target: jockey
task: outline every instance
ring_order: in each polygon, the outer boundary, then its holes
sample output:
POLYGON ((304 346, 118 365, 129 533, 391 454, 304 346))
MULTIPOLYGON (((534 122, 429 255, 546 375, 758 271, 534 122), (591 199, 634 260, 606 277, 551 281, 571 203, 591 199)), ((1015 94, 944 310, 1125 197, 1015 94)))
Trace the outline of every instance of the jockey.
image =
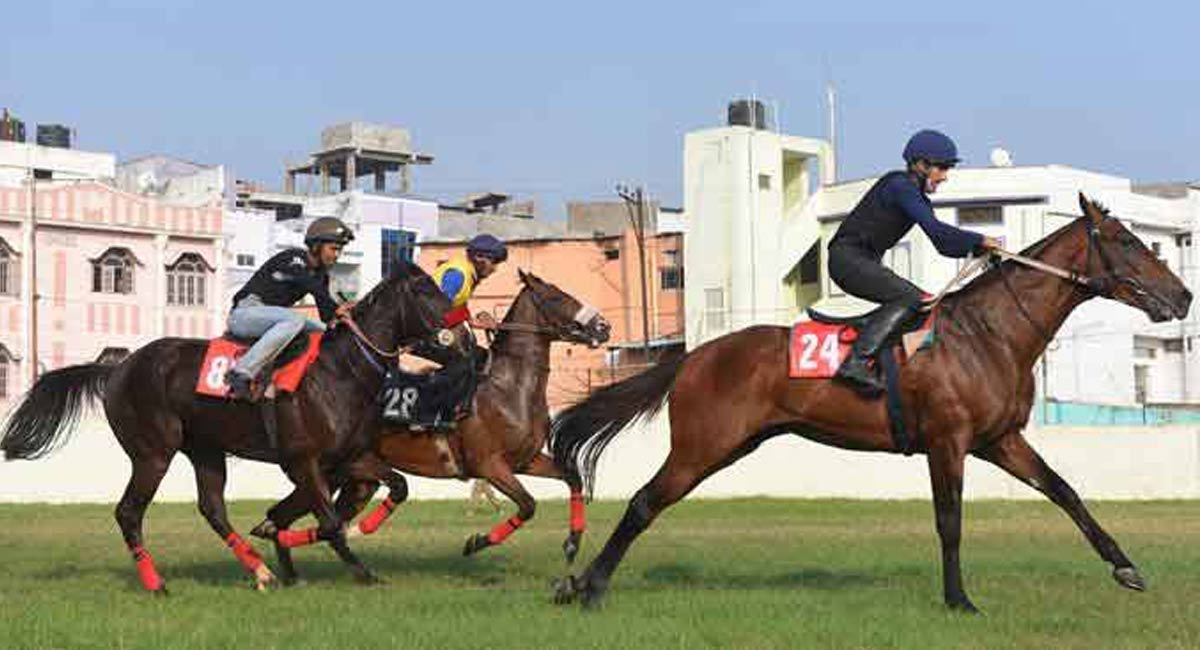
POLYGON ((433 279, 452 302, 452 309, 446 313, 443 324, 450 329, 468 320, 472 326, 484 329, 496 329, 497 323, 489 312, 481 312, 472 317, 467 307, 467 303, 479 283, 494 273, 498 266, 507 259, 507 250, 505 244, 499 239, 489 234, 480 234, 471 239, 466 250, 466 256, 452 259, 437 267, 433 274, 433 279))
POLYGON ((352 301, 338 305, 329 293, 329 269, 336 263, 345 245, 354 239, 354 235, 340 219, 322 216, 308 226, 305 237, 306 250, 297 248, 282 251, 268 260, 233 298, 233 307, 228 320, 228 331, 237 338, 259 338, 229 371, 228 382, 232 396, 249 398, 253 381, 295 337, 302 333, 323 330, 326 324, 344 316, 353 305, 352 301), (314 298, 322 322, 313 322, 289 308, 306 295, 314 298))
POLYGON ((957 147, 949 137, 935 130, 922 130, 911 136, 902 153, 907 169, 888 172, 871 187, 839 227, 828 247, 830 277, 847 293, 882 305, 863 328, 854 343, 852 353, 840 367, 836 377, 850 382, 867 395, 876 395, 885 388, 878 374, 868 363, 880 350, 888 338, 914 314, 925 296, 924 291, 882 265, 882 255, 897 243, 915 224, 920 226, 940 254, 950 257, 965 257, 975 251, 999 248, 999 240, 941 222, 935 216, 929 196, 947 179, 949 170, 959 162, 957 147))

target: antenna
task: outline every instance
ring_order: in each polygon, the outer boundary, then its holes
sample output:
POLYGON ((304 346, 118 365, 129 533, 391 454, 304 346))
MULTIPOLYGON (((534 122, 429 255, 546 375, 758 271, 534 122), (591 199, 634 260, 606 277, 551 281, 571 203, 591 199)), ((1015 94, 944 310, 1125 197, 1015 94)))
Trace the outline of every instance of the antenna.
POLYGON ((826 84, 827 122, 827 137, 829 141, 833 156, 831 175, 832 182, 836 182, 837 178, 837 167, 838 153, 837 148, 836 113, 836 90, 831 77, 826 84))

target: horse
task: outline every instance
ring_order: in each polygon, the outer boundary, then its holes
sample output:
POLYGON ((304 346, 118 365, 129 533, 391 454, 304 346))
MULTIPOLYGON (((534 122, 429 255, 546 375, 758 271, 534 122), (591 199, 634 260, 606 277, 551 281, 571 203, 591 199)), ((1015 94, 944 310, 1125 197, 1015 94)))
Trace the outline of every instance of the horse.
POLYGON ((274 407, 279 432, 277 449, 271 444, 261 404, 195 395, 195 386, 209 341, 166 337, 148 343, 117 365, 85 364, 60 368, 40 376, 7 422, 0 446, 8 460, 41 458, 61 444, 72 431, 86 402, 101 401, 112 431, 132 463, 132 474, 114 515, 134 560, 142 586, 151 593, 166 595, 166 585, 144 544, 142 530, 144 514, 177 451, 188 457, 195 471, 199 511, 262 590, 275 585, 275 577, 252 546, 235 531, 228 520, 223 493, 226 479, 226 454, 281 465, 289 478, 313 500, 323 540, 327 540, 360 581, 373 582, 374 576, 349 549, 324 476, 372 448, 377 426, 370 414, 381 382, 370 369, 379 348, 397 347, 403 340, 424 338, 437 329, 449 303, 429 276, 413 264, 405 264, 391 277, 380 283, 351 310, 352 327, 340 326, 323 334, 320 352, 295 392, 279 392, 274 407))
MULTIPOLYGON (((401 427, 383 426, 373 455, 361 457, 352 467, 351 476, 338 498, 339 517, 350 522, 363 508, 382 482, 388 486, 388 496, 371 514, 350 530, 350 534, 371 534, 409 495, 404 477, 395 470, 432 478, 483 478, 517 504, 518 512, 486 533, 469 536, 462 551, 465 557, 500 543, 535 515, 536 502, 515 476, 521 474, 565 481, 570 491, 569 533, 562 547, 568 563, 575 560, 586 524, 581 479, 575 472, 563 472, 544 451, 550 420, 546 394, 550 369, 550 346, 555 341, 596 346, 608 340, 612 326, 595 310, 551 284, 525 271, 519 271, 522 288, 504 317, 490 349, 490 367, 475 395, 473 413, 459 422, 451 438, 450 460, 434 435, 415 433, 401 427)), ((297 578, 289 549, 312 542, 313 530, 294 531, 287 528, 309 510, 298 490, 273 507, 252 534, 275 541, 281 577, 288 584, 297 578)))
MULTIPOLYGON (((1139 309, 1155 322, 1186 317, 1193 296, 1161 260, 1102 207, 1079 194, 1082 215, 1023 251, 1024 259, 1011 256, 941 301, 932 348, 914 355, 899 371, 899 385, 906 427, 918 437, 910 450, 926 454, 941 550, 944 601, 950 609, 978 612, 963 587, 959 557, 964 461, 967 453, 990 462, 1046 496, 1070 516, 1123 587, 1141 591, 1147 587, 1136 567, 1088 511, 1075 491, 1036 453, 1022 434, 1035 398, 1034 364, 1069 314, 1080 304, 1098 295, 1139 309)), ((891 433, 884 398, 866 398, 842 383, 824 379, 790 379, 787 367, 788 327, 754 326, 712 340, 682 356, 666 360, 637 376, 602 389, 560 413, 552 425, 550 447, 558 465, 581 474, 591 494, 598 457, 619 432, 637 418, 653 416, 667 403, 670 421, 670 453, 653 478, 637 491, 603 549, 580 576, 569 575, 556 586, 555 602, 594 606, 602 601, 614 571, 632 543, 663 510, 684 497, 705 478, 755 450, 765 440, 788 432, 828 445, 852 450, 900 453, 891 433)))

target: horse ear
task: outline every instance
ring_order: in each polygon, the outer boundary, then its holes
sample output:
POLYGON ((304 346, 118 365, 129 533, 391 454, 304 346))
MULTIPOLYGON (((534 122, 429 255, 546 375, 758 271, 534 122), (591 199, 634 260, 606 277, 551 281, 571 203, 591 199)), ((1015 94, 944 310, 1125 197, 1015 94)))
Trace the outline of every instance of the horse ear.
POLYGON ((530 276, 522 268, 518 267, 519 278, 522 282, 527 284, 530 276))
POLYGON ((1081 192, 1078 195, 1082 213, 1091 218, 1094 223, 1099 224, 1103 217, 1102 211, 1097 208, 1096 205, 1081 192))

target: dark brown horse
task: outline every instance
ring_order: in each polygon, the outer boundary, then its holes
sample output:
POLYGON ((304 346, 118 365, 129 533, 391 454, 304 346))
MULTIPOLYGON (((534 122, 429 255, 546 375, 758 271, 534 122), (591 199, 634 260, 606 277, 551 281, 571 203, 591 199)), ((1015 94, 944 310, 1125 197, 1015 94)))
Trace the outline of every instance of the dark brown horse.
MULTIPOLYGON (((141 348, 118 365, 85 364, 60 369, 41 375, 9 420, 0 446, 8 459, 37 459, 52 450, 73 428, 86 401, 102 399, 109 425, 132 462, 132 476, 114 512, 128 548, 133 553, 142 585, 151 592, 165 593, 165 585, 143 543, 142 524, 144 514, 177 451, 186 455, 194 467, 202 514, 262 589, 275 579, 251 546, 234 531, 228 520, 223 494, 226 477, 226 454, 281 464, 290 479, 314 502, 322 539, 328 541, 361 581, 374 578, 348 548, 325 478, 373 447, 377 424, 373 415, 380 379, 371 369, 373 352, 345 326, 325 334, 320 354, 295 393, 281 393, 276 399, 280 449, 271 449, 259 406, 196 395, 195 386, 208 341, 173 338, 158 339, 141 348)), ((431 334, 450 304, 429 277, 415 265, 405 265, 398 274, 382 282, 358 303, 351 314, 373 345, 396 348, 401 341, 431 334)))
MULTIPOLYGON (((608 340, 611 325, 596 312, 557 287, 521 271, 522 288, 507 313, 492 345, 490 367, 476 394, 473 414, 460 422, 445 447, 440 448, 438 436, 385 427, 378 440, 375 457, 365 456, 354 464, 354 473, 337 499, 341 520, 350 521, 366 504, 382 480, 390 490, 383 504, 348 533, 371 534, 409 494, 404 478, 395 470, 432 478, 483 478, 516 503, 518 513, 485 534, 476 534, 468 538, 463 552, 465 556, 499 543, 534 516, 536 503, 517 478, 516 474, 558 479, 569 484, 571 511, 569 534, 562 547, 569 563, 575 557, 585 525, 581 480, 577 474, 562 472, 543 451, 550 424, 546 394, 550 369, 550 348, 553 340, 595 346, 608 340), (444 458, 448 449, 452 460, 444 458)), ((313 539, 312 531, 291 531, 286 529, 309 509, 298 490, 270 510, 268 518, 254 533, 276 540, 282 580, 288 582, 296 577, 288 547, 303 545, 313 539)))
MULTIPOLYGON (((1037 455, 1022 435, 1034 400, 1033 365, 1074 307, 1097 295, 1131 305, 1157 322, 1186 316, 1192 296, 1175 275, 1116 219, 1080 195, 1084 215, 1026 250, 1026 256, 1065 271, 1066 278, 1008 260, 942 301, 933 348, 915 355, 901 370, 900 387, 908 430, 917 433, 916 450, 927 454, 943 562, 944 600, 952 608, 976 611, 962 585, 959 557, 963 468, 968 453, 989 461, 1044 494, 1070 516, 1124 587, 1141 591, 1146 585, 1132 562, 1092 517, 1072 488, 1037 455)), ((883 399, 867 399, 833 380, 789 379, 787 366, 788 328, 757 326, 723 336, 635 377, 606 388, 560 414, 552 427, 551 448, 559 465, 579 471, 590 488, 599 454, 624 426, 669 404, 671 451, 656 475, 634 497, 607 544, 583 574, 560 583, 555 599, 562 603, 580 597, 585 605, 599 602, 628 547, 664 509, 682 498, 707 477, 753 451, 764 440, 789 432, 829 445, 863 451, 897 452, 889 427, 883 399)))

